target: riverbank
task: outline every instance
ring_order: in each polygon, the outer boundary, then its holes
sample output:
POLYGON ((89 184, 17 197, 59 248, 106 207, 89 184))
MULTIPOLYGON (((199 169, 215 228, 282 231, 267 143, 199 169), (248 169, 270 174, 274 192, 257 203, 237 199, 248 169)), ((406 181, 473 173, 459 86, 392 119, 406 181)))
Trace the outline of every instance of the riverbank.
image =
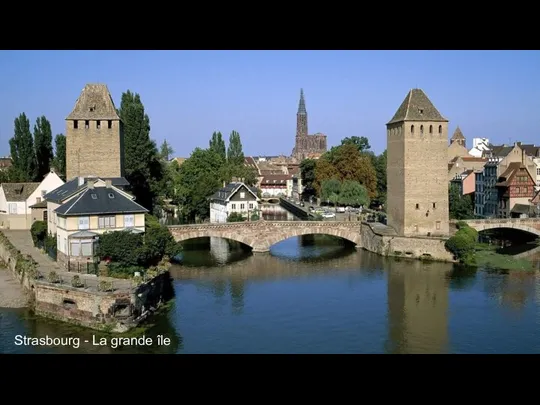
POLYGON ((497 246, 488 244, 478 243, 475 247, 474 262, 466 263, 466 264, 487 268, 503 270, 519 270, 530 271, 534 269, 533 263, 525 258, 517 258, 514 256, 497 253, 497 246))
POLYGON ((11 308, 13 309, 24 308, 28 306, 28 301, 26 296, 22 290, 20 285, 7 268, 0 266, 0 308, 11 308))
POLYGON ((119 333, 123 333, 133 329, 146 320, 165 302, 173 296, 169 272, 158 269, 151 277, 139 280, 121 280, 86 274, 79 274, 62 271, 56 263, 32 245, 30 231, 1 231, 0 236, 0 259, 6 264, 8 276, 12 278, 12 283, 6 280, 2 284, 7 292, 5 302, 14 305, 21 300, 14 294, 27 294, 30 309, 37 315, 93 329, 119 333))

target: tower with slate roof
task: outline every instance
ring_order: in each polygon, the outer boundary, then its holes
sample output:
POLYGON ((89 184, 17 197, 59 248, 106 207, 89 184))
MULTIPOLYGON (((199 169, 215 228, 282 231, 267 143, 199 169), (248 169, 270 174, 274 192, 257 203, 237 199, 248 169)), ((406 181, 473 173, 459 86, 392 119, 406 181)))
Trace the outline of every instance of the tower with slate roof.
POLYGON ((394 228, 399 236, 444 236, 449 234, 448 182, 447 177, 448 120, 444 118, 421 89, 412 89, 387 125, 387 203, 388 225, 394 228))
POLYGON ((103 84, 87 84, 82 91, 72 111, 66 119, 66 182, 76 177, 85 177, 94 176, 110 178, 124 177, 124 148, 122 124, 107 86, 103 84))

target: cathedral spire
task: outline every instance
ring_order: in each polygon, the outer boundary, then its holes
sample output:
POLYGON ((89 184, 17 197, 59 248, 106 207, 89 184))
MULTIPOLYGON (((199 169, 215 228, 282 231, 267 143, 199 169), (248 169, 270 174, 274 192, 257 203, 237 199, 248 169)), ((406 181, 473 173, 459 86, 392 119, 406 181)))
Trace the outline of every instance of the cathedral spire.
POLYGON ((297 114, 307 114, 303 90, 302 88, 300 92, 300 97, 298 110, 297 114))

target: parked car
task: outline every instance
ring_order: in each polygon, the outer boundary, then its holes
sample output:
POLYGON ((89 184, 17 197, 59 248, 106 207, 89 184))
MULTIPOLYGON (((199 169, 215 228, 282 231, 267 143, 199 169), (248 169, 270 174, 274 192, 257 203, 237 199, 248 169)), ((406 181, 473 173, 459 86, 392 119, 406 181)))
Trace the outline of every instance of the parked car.
POLYGON ((336 207, 336 212, 340 213, 344 213, 345 211, 345 207, 336 207))
POLYGON ((326 212, 322 214, 322 217, 325 218, 334 218, 336 216, 335 213, 330 212, 326 212))

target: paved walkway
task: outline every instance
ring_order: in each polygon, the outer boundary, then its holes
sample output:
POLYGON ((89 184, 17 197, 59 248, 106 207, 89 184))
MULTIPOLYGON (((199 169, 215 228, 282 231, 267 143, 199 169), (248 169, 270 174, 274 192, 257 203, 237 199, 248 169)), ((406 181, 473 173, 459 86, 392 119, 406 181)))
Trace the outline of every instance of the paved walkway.
MULTIPOLYGON (((24 255, 30 255, 38 264, 38 271, 46 278, 50 272, 55 271, 60 277, 62 284, 71 285, 71 281, 74 275, 78 274, 83 282, 86 284, 86 288, 90 290, 96 291, 99 283, 97 276, 93 275, 75 273, 66 271, 59 266, 57 262, 53 260, 47 255, 34 246, 31 236, 30 231, 22 230, 1 230, 4 234, 19 251, 24 255)), ((130 280, 117 279, 106 277, 100 277, 99 280, 103 280, 112 281, 115 291, 124 291, 131 290, 132 284, 130 280)))

